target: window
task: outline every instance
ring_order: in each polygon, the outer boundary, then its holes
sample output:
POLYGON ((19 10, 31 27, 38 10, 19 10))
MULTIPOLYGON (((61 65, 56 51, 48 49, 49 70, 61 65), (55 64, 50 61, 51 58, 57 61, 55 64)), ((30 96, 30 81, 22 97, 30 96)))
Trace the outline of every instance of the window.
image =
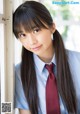
MULTIPOLYGON (((66 48, 72 50, 79 51, 80 53, 80 40, 79 35, 78 35, 80 30, 80 26, 79 26, 80 24, 80 20, 79 22, 80 18, 80 12, 79 14, 80 10, 80 5, 79 0, 76 2, 76 0, 70 1, 72 0, 70 0, 68 4, 60 4, 58 3, 60 2, 62 3, 62 0, 57 0, 59 1, 55 0, 42 0, 44 1, 39 0, 46 6, 47 6, 47 7, 51 13, 51 14, 53 18, 53 20, 56 24, 56 26, 60 33, 62 34, 64 43, 66 48)), ((64 0, 65 3, 67 3, 67 0, 64 0)))
POLYGON ((5 48, 4 50, 5 46, 4 48, 4 27, 5 23, 2 19, 4 14, 3 7, 3 0, 0 1, 1 2, 0 5, 0 53, 1 53, 0 57, 1 57, 0 61, 1 75, 1 96, 4 96, 2 97, 1 97, 1 101, 4 101, 5 99, 5 93, 4 95, 5 91, 4 93, 5 89, 5 73, 4 75, 5 70, 4 61, 5 61, 4 52, 5 48))
POLYGON ((13 52, 14 54, 13 48, 13 44, 14 42, 12 38, 13 38, 12 35, 13 37, 12 32, 12 2, 10 0, 4 1, 6 0, 0 0, 0 52, 1 56, 0 54, 1 59, 0 63, 1 67, 1 101, 2 103, 9 102, 13 102, 13 81, 14 83, 13 74, 13 69, 14 59, 13 52))

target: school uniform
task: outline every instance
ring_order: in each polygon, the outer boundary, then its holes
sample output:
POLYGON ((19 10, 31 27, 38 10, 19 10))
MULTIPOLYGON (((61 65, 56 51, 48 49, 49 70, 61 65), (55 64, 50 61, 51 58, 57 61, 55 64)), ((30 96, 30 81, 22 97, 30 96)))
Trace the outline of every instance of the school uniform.
MULTIPOLYGON (((47 70, 44 66, 45 66, 45 63, 42 61, 41 61, 37 55, 33 54, 35 66, 37 79, 38 84, 37 88, 38 86, 38 93, 40 102, 40 106, 41 108, 42 114, 46 114, 46 103, 45 96, 46 98, 45 92, 46 84, 48 77, 49 74, 47 70)), ((72 75, 72 76, 76 90, 77 98, 77 114, 80 114, 80 107, 79 109, 80 103, 80 52, 78 52, 67 50, 66 53, 67 51, 68 59, 69 63, 72 75)), ((14 106, 16 108, 24 109, 25 110, 29 110, 29 107, 23 91, 20 72, 20 65, 19 63, 16 67, 15 72, 15 91, 14 106)), ((68 114, 65 104, 63 100, 60 96, 59 94, 60 109, 61 113, 62 114, 68 114)), ((52 64, 53 62, 55 65, 54 69, 53 70, 55 74, 56 77, 56 62, 55 53, 51 61, 52 64)), ((40 111, 39 114, 41 114, 40 111)))

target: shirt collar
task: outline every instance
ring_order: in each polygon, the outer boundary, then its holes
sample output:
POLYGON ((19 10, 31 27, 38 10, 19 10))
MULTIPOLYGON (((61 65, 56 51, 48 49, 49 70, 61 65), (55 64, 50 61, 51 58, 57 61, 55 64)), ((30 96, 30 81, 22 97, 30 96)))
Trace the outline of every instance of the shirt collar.
POLYGON ((34 61, 36 66, 41 74, 44 68, 45 64, 49 64, 54 63, 56 66, 55 54, 54 55, 50 63, 46 63, 41 60, 36 54, 33 54, 34 61))

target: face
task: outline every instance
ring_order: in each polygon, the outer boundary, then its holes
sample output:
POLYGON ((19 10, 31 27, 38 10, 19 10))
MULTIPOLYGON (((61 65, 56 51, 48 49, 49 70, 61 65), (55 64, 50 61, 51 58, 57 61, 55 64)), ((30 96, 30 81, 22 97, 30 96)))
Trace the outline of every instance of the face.
POLYGON ((23 28, 22 30, 18 35, 20 41, 25 48, 30 51, 34 53, 40 57, 40 58, 44 58, 44 59, 49 56, 51 56, 52 53, 53 55, 53 46, 51 37, 51 33, 52 35, 54 31, 54 27, 46 29, 44 28, 40 29, 36 27, 33 27, 33 30, 30 32, 26 32, 23 28))

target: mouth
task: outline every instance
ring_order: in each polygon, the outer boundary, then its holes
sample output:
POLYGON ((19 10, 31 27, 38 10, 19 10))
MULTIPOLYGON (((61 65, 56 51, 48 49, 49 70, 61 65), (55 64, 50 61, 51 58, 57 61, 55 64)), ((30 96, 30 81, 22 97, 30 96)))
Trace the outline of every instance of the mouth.
POLYGON ((35 51, 39 50, 40 49, 42 45, 32 48, 31 49, 35 51))

